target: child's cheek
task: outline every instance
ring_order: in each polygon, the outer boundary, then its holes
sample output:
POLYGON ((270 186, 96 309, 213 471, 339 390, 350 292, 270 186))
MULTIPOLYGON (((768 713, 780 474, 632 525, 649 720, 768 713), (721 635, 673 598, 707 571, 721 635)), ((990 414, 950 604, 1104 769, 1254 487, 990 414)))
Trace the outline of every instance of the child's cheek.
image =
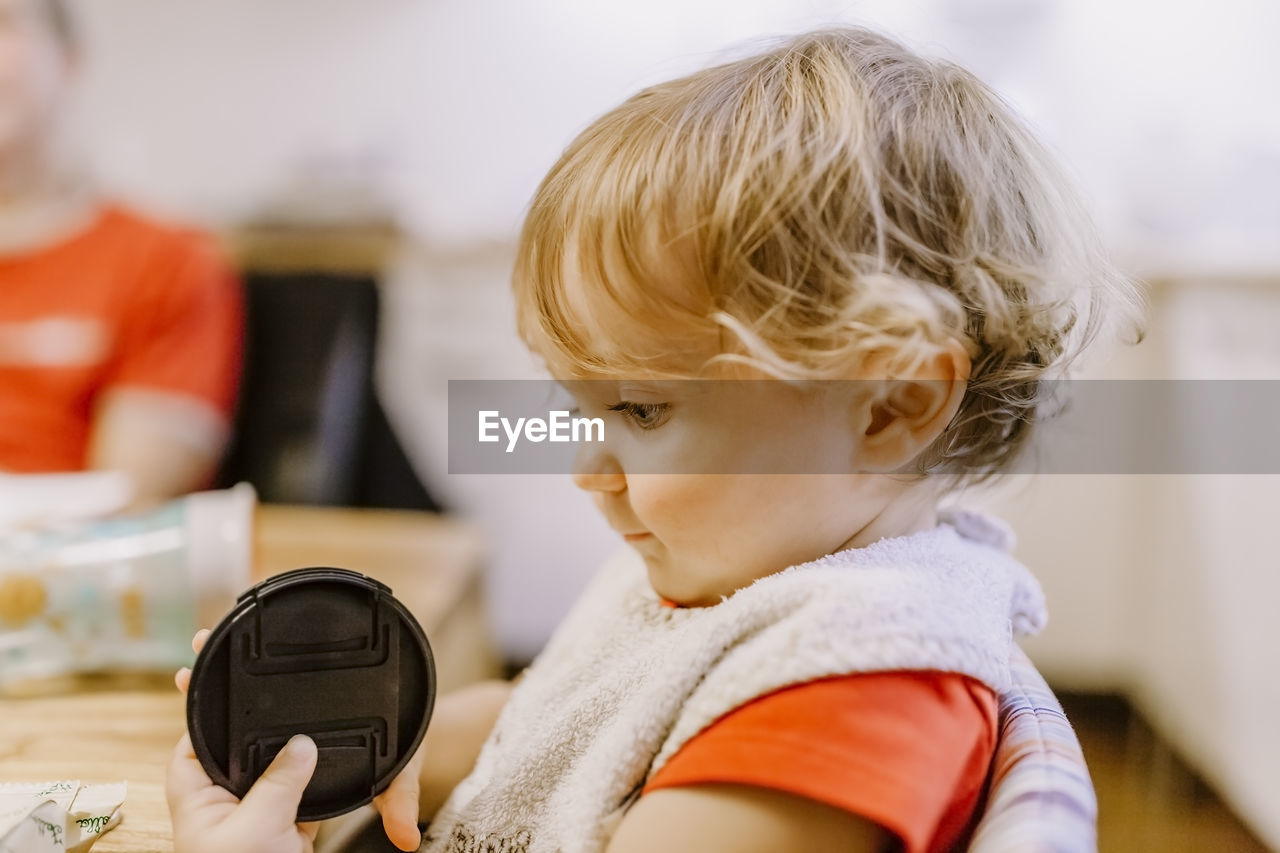
POLYGON ((699 475, 677 474, 647 474, 628 477, 631 508, 638 518, 660 539, 680 539, 683 534, 694 532, 705 521, 712 506, 713 496, 709 481, 714 478, 699 475))

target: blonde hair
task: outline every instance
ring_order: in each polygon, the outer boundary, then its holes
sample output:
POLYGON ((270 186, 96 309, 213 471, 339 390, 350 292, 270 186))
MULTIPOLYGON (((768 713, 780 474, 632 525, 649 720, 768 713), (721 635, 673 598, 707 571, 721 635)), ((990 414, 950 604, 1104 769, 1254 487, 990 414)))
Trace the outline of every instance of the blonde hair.
POLYGON ((920 57, 891 39, 861 28, 840 28, 793 37, 774 49, 646 89, 596 121, 574 140, 537 189, 521 235, 514 278, 520 334, 536 352, 571 365, 580 375, 653 372, 653 359, 623 350, 581 316, 581 304, 566 294, 565 258, 589 285, 591 300, 603 299, 661 336, 675 329, 716 329, 724 346, 712 362, 745 362, 778 378, 837 379, 873 351, 893 353, 889 371, 904 369, 931 345, 952 336, 964 345, 973 363, 965 396, 955 419, 918 462, 920 472, 951 473, 957 482, 976 483, 1005 468, 1023 448, 1046 403, 1046 388, 1104 329, 1140 335, 1141 297, 1136 285, 1107 264, 1081 206, 1051 158, 999 97, 963 68, 920 57), (672 298, 670 278, 679 259, 681 298, 672 298))

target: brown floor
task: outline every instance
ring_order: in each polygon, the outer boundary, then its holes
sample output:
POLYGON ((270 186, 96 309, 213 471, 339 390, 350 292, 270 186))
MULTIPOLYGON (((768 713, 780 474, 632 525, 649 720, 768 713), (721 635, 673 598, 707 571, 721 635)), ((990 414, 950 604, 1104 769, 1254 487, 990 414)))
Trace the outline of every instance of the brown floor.
POLYGON ((1268 851, 1205 784, 1196 777, 1130 708, 1121 697, 1070 693, 1058 696, 1080 738, 1098 796, 1099 804, 1099 853, 1264 853, 1268 851))

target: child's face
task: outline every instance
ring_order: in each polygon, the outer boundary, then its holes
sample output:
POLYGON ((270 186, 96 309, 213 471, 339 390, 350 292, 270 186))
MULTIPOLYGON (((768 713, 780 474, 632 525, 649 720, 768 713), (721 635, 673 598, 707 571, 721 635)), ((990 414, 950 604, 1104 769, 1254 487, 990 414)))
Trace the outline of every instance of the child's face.
POLYGON ((44 132, 52 122, 63 94, 69 73, 69 59, 39 5, 40 0, 0 0, 0 155, 26 143, 44 132))
POLYGON ((882 475, 857 473, 859 422, 849 386, 822 392, 795 390, 778 381, 726 382, 688 380, 681 382, 599 382, 570 384, 583 415, 605 419, 605 442, 580 444, 574 482, 590 493, 609 524, 643 557, 652 586, 663 597, 684 605, 708 605, 764 576, 860 542, 853 541, 904 487, 900 482, 882 475))
MULTIPOLYGON (((881 382, 848 381, 793 385, 732 365, 712 379, 565 381, 583 416, 604 420, 604 441, 579 443, 574 482, 589 492, 607 521, 644 559, 652 587, 665 598, 684 605, 709 605, 762 577, 833 552, 933 526, 933 488, 907 478, 865 471, 894 471, 931 442, 953 416, 963 394, 964 381, 912 386, 913 396, 896 400, 901 428, 886 427, 881 382)), ((665 323, 660 335, 594 295, 585 279, 570 272, 577 268, 571 252, 564 266, 564 295, 573 314, 608 346, 669 375, 706 375, 705 365, 723 349, 720 334, 680 330, 678 321, 665 323)), ((967 379, 967 356, 958 342, 941 350, 929 379, 967 379)), ((652 287, 679 289, 685 268, 674 262, 652 287)), ((870 361, 852 376, 874 379, 885 371, 870 361)), ((667 298, 676 301, 688 295, 672 291, 667 298)), ((574 366, 560 363, 567 376, 574 366)))

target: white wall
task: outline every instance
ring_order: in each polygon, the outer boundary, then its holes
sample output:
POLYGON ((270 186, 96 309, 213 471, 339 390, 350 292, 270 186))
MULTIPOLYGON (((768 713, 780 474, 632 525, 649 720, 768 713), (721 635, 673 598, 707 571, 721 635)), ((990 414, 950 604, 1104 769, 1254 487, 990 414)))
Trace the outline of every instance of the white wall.
POLYGON ((421 0, 218 0, 79 0, 90 53, 84 88, 84 128, 95 163, 112 183, 165 206, 225 220, 251 210, 293 177, 345 176, 377 186, 419 234, 447 243, 508 239, 535 183, 573 133, 598 113, 646 83, 701 66, 754 36, 839 20, 865 21, 973 68, 1015 102, 1077 168, 1117 246, 1183 247, 1190 235, 1207 245, 1258 243, 1280 225, 1280 110, 1280 58, 1270 41, 1280 29, 1280 6, 1265 0, 1220 0, 1212 5, 1150 0, 940 0, 845 2, 834 0, 654 0, 644 3, 553 0, 470 3, 421 0))
POLYGON ((311 0, 113 0, 109 1, 78 3, 89 44, 89 71, 84 81, 84 125, 98 169, 112 183, 163 206, 221 219, 243 215, 295 175, 319 177, 338 172, 372 182, 392 201, 415 231, 445 244, 509 237, 534 186, 571 135, 602 111, 642 85, 702 66, 725 45, 779 28, 788 4, 762 0, 698 3, 663 0, 645 3, 525 2, 450 3, 421 0, 348 0, 319 4, 311 0))

